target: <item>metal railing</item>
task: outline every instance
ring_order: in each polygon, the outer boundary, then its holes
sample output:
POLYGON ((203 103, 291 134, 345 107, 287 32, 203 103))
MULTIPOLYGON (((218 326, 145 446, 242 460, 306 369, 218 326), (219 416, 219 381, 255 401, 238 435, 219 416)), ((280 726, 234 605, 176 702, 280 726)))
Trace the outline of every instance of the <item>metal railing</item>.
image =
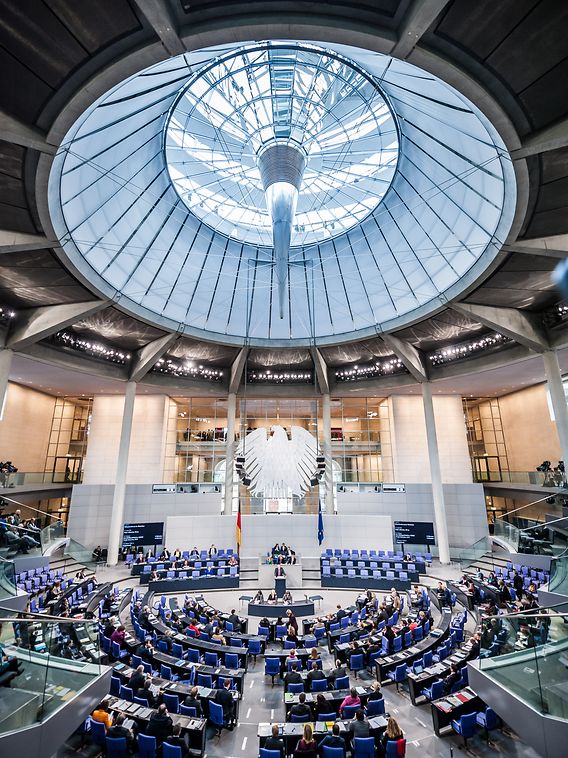
POLYGON ((565 474, 560 472, 518 471, 499 470, 495 471, 473 471, 473 477, 475 482, 482 483, 486 482, 491 483, 497 483, 502 482, 516 484, 525 484, 545 487, 549 487, 566 489, 568 486, 565 474))

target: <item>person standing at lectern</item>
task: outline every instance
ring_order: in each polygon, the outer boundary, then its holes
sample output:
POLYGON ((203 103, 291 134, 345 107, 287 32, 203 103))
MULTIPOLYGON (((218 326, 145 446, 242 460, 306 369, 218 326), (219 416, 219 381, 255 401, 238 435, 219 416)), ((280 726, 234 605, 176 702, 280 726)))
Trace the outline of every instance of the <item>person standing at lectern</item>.
POLYGON ((282 565, 278 565, 275 567, 274 574, 275 578, 281 577, 285 577, 286 575, 285 571, 282 565))

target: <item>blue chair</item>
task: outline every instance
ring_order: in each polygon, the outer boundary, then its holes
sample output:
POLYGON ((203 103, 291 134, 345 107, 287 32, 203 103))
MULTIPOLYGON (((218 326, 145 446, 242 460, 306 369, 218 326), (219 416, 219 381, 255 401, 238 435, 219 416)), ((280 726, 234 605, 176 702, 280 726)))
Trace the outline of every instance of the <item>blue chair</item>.
POLYGON ((393 643, 393 652, 396 653, 400 652, 402 649, 402 645, 403 641, 402 636, 398 635, 394 638, 393 643))
POLYGON ((197 708, 193 706, 186 706, 180 703, 179 709, 180 715, 185 715, 193 718, 197 718, 197 708))
POLYGON ((423 655, 423 658, 424 668, 429 668, 432 664, 432 655, 433 657, 432 651, 425 651, 423 655))
POLYGON ((298 694, 302 692, 304 692, 304 686, 303 682, 299 682, 301 683, 293 683, 288 685, 288 687, 287 691, 291 693, 298 694))
POLYGON ((182 752, 181 747, 177 746, 173 746, 166 742, 162 743, 162 754, 163 758, 182 758, 182 752))
POLYGON ((156 758, 157 752, 156 738, 153 736, 149 736, 139 733, 138 736, 138 752, 139 758, 156 758))
POLYGON ((354 654, 350 656, 349 665, 350 670, 354 673, 356 679, 357 677, 357 672, 363 670, 365 666, 364 665, 364 654, 354 654))
POLYGON ((91 719, 90 724, 91 737, 93 742, 97 745, 104 748, 106 744, 105 742, 106 738, 106 727, 102 722, 98 722, 91 719))
POLYGON ((274 680, 275 676, 280 676, 280 662, 278 658, 274 658, 267 657, 265 660, 265 675, 270 675, 272 679, 272 686, 274 686, 274 680))
POLYGON ((432 682, 431 686, 426 688, 422 689, 421 694, 423 695, 430 701, 436 700, 444 695, 444 684, 443 680, 436 680, 432 682))
POLYGON ((219 663, 219 658, 217 654, 218 653, 210 652, 205 651, 204 660, 205 665, 214 667, 218 667, 219 663))
POLYGON ((107 758, 126 758, 127 754, 127 741, 125 737, 115 738, 106 737, 106 752, 107 758))
POLYGON ((368 717, 371 718, 380 715, 385 714, 385 702, 383 697, 378 699, 370 700, 367 702, 366 711, 368 717))
MULTIPOLYGON (((270 631, 269 627, 265 627, 260 625, 258 627, 258 632, 257 632, 259 636, 268 637, 270 632, 270 631)), ((250 648, 250 643, 249 645, 249 650, 250 648)))
POLYGON ((171 681, 175 681, 179 678, 173 674, 171 668, 165 665, 166 664, 161 664, 160 671, 160 677, 171 681))
POLYGON ((172 643, 172 655, 178 659, 182 659, 184 655, 184 651, 182 645, 178 643, 172 643))
POLYGON ((353 746, 354 750, 353 754, 353 758, 374 758, 375 754, 375 744, 374 737, 362 738, 353 738, 353 746))
POLYGON ((238 654, 232 653, 226 653, 225 656, 225 667, 232 669, 239 669, 239 659, 238 654))
POLYGON ((327 722, 331 721, 334 722, 338 717, 336 713, 335 712, 331 712, 329 713, 322 713, 319 715, 317 720, 321 722, 327 722))
POLYGON ((323 678, 325 679, 313 680, 311 684, 311 691, 314 693, 320 692, 324 692, 328 689, 328 684, 327 679, 323 678))
POLYGON ((343 748, 339 747, 335 747, 323 746, 322 750, 322 754, 323 758, 345 758, 345 752, 343 748))
POLYGON ((121 682, 120 677, 111 676, 110 687, 110 694, 118 697, 120 692, 121 682))
POLYGON ((264 748, 260 748, 259 754, 259 758, 281 758, 281 754, 280 751, 276 750, 269 750, 264 748))
POLYGON ((255 663, 257 656, 261 654, 261 640, 249 640, 248 649, 247 655, 254 657, 255 663))
POLYGON ((141 705, 145 707, 148 707, 148 702, 145 698, 137 697, 136 696, 133 698, 133 702, 139 705, 141 705))
POLYGON ((119 660, 129 655, 129 651, 121 649, 119 643, 111 641, 111 655, 114 659, 119 660))
POLYGON ((388 740, 385 753, 385 758, 403 758, 406 753, 406 739, 401 739, 399 740, 388 740))
POLYGON ((349 689, 350 684, 349 677, 350 676, 345 676, 343 677, 338 677, 335 681, 335 689, 340 690, 349 689))
POLYGON ((475 735, 477 720, 477 714, 476 712, 463 715, 457 720, 451 720, 451 728, 458 734, 462 736, 464 740, 464 747, 467 747, 467 740, 475 735))
POLYGON ((500 720, 496 713, 488 706, 485 711, 476 714, 476 721, 477 725, 482 726, 485 730, 486 740, 489 745, 489 732, 499 727, 500 720))
POLYGON ((213 682, 212 675, 208 674, 198 673, 197 676, 197 686, 205 687, 209 688, 213 688, 213 682))
POLYGON ((356 711, 362 706, 358 705, 350 705, 344 707, 341 714, 342 719, 347 720, 352 719, 355 715, 356 711))
POLYGON ((163 693, 163 702, 166 706, 167 710, 171 713, 178 714, 179 710, 179 699, 177 695, 172 693, 163 693))
POLYGON ((190 648, 187 652, 187 660, 190 662, 195 663, 199 663, 199 651, 196 649, 190 648))
POLYGON ((400 664, 392 671, 387 672, 387 677, 396 684, 397 692, 400 691, 399 684, 407 680, 407 671, 406 664, 400 664))
POLYGON ((223 728, 226 728, 222 706, 210 700, 209 705, 209 720, 215 728, 218 737, 220 737, 223 728))
POLYGON ((119 693, 119 697, 129 702, 133 702, 133 693, 132 689, 126 686, 122 685, 120 687, 119 693))
POLYGON ((290 719, 291 723, 302 723, 306 722, 311 721, 311 717, 310 713, 307 713, 302 715, 292 714, 290 715, 290 719))

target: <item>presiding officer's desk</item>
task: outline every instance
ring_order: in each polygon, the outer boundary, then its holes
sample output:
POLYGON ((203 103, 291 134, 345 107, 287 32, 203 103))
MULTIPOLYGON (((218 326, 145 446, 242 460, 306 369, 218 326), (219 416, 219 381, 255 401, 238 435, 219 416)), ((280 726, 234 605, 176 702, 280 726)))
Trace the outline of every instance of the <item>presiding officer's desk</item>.
POLYGON ((450 727, 452 720, 458 720, 463 715, 475 712, 484 711, 486 706, 483 700, 472 690, 468 686, 452 695, 441 698, 431 703, 431 709, 433 725, 435 733, 438 737, 443 736, 442 732, 445 728, 450 727))
MULTIPOLYGON (((152 684, 160 690, 160 703, 162 693, 173 694, 177 695, 181 704, 190 693, 192 687, 189 683, 182 681, 172 681, 159 677, 151 676, 152 684)), ((218 675, 217 686, 212 688, 196 685, 197 687, 202 708, 205 716, 209 716, 209 710, 208 705, 210 700, 215 700, 217 691, 223 687, 223 679, 226 677, 231 677, 235 680, 234 674, 231 670, 223 669, 226 673, 218 675)), ((134 673, 134 669, 125 665, 120 669, 121 664, 116 664, 113 669, 113 674, 120 676, 122 683, 127 684, 129 678, 134 673)), ((236 719, 238 719, 242 690, 237 689, 232 691, 235 708, 236 719)), ((203 673, 202 669, 197 669, 198 673, 203 673)))
MULTIPOLYGON (((305 723, 287 723, 279 724, 279 737, 284 741, 285 747, 286 755, 292 755, 296 747, 298 742, 303 736, 305 723)), ((368 719, 370 731, 370 735, 376 738, 381 736, 387 726, 387 719, 382 715, 368 719)), ((327 734, 331 734, 331 726, 324 722, 308 722, 312 725, 314 739, 319 744, 327 734)), ((259 747, 263 747, 267 739, 272 733, 272 723, 259 723, 258 726, 259 747)), ((348 739, 349 731, 349 726, 352 720, 341 720, 336 722, 339 726, 341 736, 348 739)))
MULTIPOLYGON (((206 732, 206 727, 207 723, 206 719, 194 718, 176 714, 170 713, 170 717, 174 725, 179 724, 182 730, 182 736, 187 733, 189 741, 190 748, 197 752, 199 756, 203 756, 205 752, 206 732)), ((144 732, 155 709, 129 702, 117 697, 111 697, 106 700, 109 706, 109 711, 123 714, 126 718, 130 718, 136 721, 140 725, 142 733, 144 732)))
POLYGON ((258 603, 250 602, 248 605, 248 614, 251 616, 273 618, 285 617, 287 610, 291 610, 296 617, 307 616, 313 616, 314 612, 314 601, 304 600, 285 604, 281 602, 262 602, 258 603))

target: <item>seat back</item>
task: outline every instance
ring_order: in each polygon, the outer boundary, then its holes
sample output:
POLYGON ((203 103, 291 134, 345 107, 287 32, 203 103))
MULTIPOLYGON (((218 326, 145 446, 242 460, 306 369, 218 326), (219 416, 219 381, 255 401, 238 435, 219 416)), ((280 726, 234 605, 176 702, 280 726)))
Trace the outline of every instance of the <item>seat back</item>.
POLYGON ((163 693, 163 702, 166 706, 167 710, 171 713, 177 714, 179 711, 179 700, 177 695, 172 693, 163 693))
POLYGON ((106 737, 106 752, 107 758, 126 758, 127 754, 127 742, 125 737, 113 738, 106 737))
POLYGON ((302 723, 306 722, 311 721, 311 714, 307 713, 302 715, 295 714, 291 714, 290 717, 290 721, 293 723, 302 723))
POLYGON ((328 684, 326 679, 325 679, 313 680, 311 686, 311 692, 326 692, 328 684))
POLYGON ((264 748, 260 748, 259 754, 259 758, 281 758, 281 754, 280 751, 276 750, 269 750, 264 748))
POLYGON ((353 754, 353 758, 374 758, 375 752, 375 748, 374 737, 363 738, 357 737, 353 739, 353 746, 354 750, 353 754))
POLYGON ((348 705, 343 708, 342 713, 342 718, 346 720, 351 719, 355 716, 356 711, 360 708, 360 705, 348 705))
POLYGON ((222 706, 210 700, 209 705, 209 716, 212 723, 216 726, 220 727, 224 726, 224 721, 223 710, 222 706))
POLYGON ((335 688, 339 690, 348 689, 349 689, 349 676, 346 676, 342 677, 338 677, 335 682, 335 688))
POLYGON ((493 709, 487 707, 484 714, 485 718, 485 725, 488 730, 491 730, 497 728, 499 722, 499 718, 493 709))
POLYGON ((476 730, 477 717, 477 713, 474 713, 462 715, 459 720, 461 735, 466 738, 472 737, 476 730))
POLYGON ((267 657, 265 660, 265 674, 270 675, 276 675, 280 673, 280 662, 278 658, 274 658, 267 657))
POLYGON ((385 758, 404 758, 406 751, 406 739, 400 739, 398 740, 388 740, 386 747, 385 758))
POLYGON ((91 734, 93 742, 98 745, 103 747, 105 746, 106 730, 105 725, 101 722, 95 721, 91 719, 90 725, 91 727, 91 734))
POLYGON ((162 754, 163 758, 182 758, 182 752, 181 747, 172 745, 166 742, 162 743, 162 754))
POLYGON ((297 694, 303 692, 304 692, 304 684, 301 682, 297 683, 290 683, 287 688, 288 692, 297 694))
POLYGON ((120 685, 119 697, 130 702, 133 702, 133 692, 131 688, 123 685, 120 685))
POLYGON ((324 745, 322 749, 322 754, 323 758, 345 758, 345 750, 341 747, 332 747, 324 745))
POLYGON ((363 658, 364 658, 363 654, 354 654, 350 656, 349 668, 354 671, 359 671, 364 667, 363 658))
POLYGON ((154 736, 150 736, 139 733, 138 736, 138 752, 139 758, 156 758, 156 739, 154 736))

